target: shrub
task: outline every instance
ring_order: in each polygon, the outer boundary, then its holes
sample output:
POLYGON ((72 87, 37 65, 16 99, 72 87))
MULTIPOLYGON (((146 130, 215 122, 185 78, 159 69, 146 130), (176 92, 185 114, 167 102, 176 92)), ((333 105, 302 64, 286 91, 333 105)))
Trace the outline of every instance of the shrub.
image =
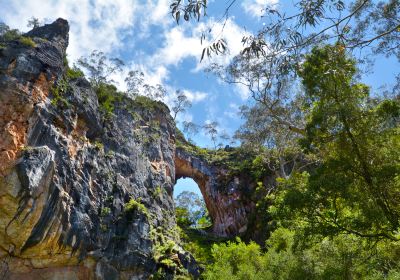
POLYGON ((69 88, 68 82, 67 80, 63 78, 53 85, 51 89, 51 92, 53 96, 53 99, 51 100, 51 104, 55 106, 56 106, 60 103, 59 102, 66 107, 69 107, 70 104, 69 103, 65 96, 69 88))
POLYGON ((212 248, 212 256, 215 262, 209 266, 205 274, 205 279, 216 279, 220 280, 227 279, 273 279, 271 278, 265 278, 262 273, 262 269, 265 265, 263 262, 262 254, 259 245, 252 242, 247 245, 238 238, 237 237, 236 242, 229 242, 225 244, 214 244, 212 248))
POLYGON ((211 252, 213 244, 218 243, 225 242, 229 239, 221 237, 214 236, 216 235, 205 234, 203 230, 201 230, 190 228, 178 228, 181 241, 182 241, 182 245, 185 250, 190 252, 195 257, 196 261, 200 264, 206 264, 211 263, 213 259, 211 252))
POLYGON ((157 186, 154 191, 153 194, 153 198, 156 198, 154 199, 162 197, 163 190, 162 190, 161 186, 157 186))
POLYGON ((163 244, 158 244, 154 246, 154 258, 156 261, 160 261, 162 259, 168 259, 171 255, 177 251, 177 247, 176 243, 172 240, 168 240, 163 244))
POLYGON ((400 270, 399 261, 400 257, 399 242, 388 241, 368 242, 362 238, 352 235, 342 235, 331 238, 316 239, 307 244, 299 244, 298 236, 294 232, 284 228, 278 228, 271 236, 267 242, 267 251, 263 252, 257 244, 253 243, 246 244, 238 239, 234 242, 229 242, 225 244, 214 244, 212 248, 213 263, 208 266, 203 276, 207 280, 215 279, 222 280, 282 279, 307 279, 311 280, 328 279, 398 279, 400 270))
POLYGON ((84 74, 79 68, 75 67, 72 68, 68 67, 67 70, 66 75, 68 79, 74 79, 82 77, 84 77, 84 74))
POLYGON ((148 211, 146 207, 141 203, 132 198, 132 199, 128 200, 130 201, 124 205, 124 211, 127 213, 133 213, 134 211, 138 211, 147 216, 148 216, 148 211))
POLYGON ((98 140, 97 139, 94 143, 95 148, 100 151, 104 151, 104 144, 98 140))
POLYGON ((30 47, 36 47, 36 43, 32 40, 32 38, 21 35, 21 33, 16 29, 10 29, 12 30, 7 30, 1 37, 1 41, 9 42, 10 41, 18 41, 24 45, 30 47))
POLYGON ((29 47, 36 47, 36 43, 31 39, 33 38, 22 36, 19 38, 19 42, 29 47))
POLYGON ((104 113, 106 118, 110 118, 115 108, 115 102, 116 102, 121 99, 121 94, 120 94, 115 86, 110 84, 100 83, 100 85, 96 88, 96 92, 101 111, 104 113))
POLYGON ((111 209, 108 207, 103 207, 101 210, 101 216, 104 217, 110 214, 111 213, 111 209))
POLYGON ((188 209, 181 207, 176 207, 175 210, 176 217, 177 223, 179 226, 184 228, 186 227, 190 227, 193 223, 193 221, 191 221, 190 216, 188 209))
POLYGON ((2 39, 5 41, 10 41, 19 39, 21 36, 21 35, 17 29, 12 29, 7 31, 3 34, 2 39))

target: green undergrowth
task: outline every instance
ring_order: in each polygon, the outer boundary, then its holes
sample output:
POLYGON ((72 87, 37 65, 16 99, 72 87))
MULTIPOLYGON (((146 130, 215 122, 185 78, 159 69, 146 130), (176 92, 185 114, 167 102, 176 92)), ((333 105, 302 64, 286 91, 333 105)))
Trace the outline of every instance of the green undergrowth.
POLYGON ((106 83, 101 83, 95 90, 98 98, 99 106, 100 104, 100 109, 105 116, 106 118, 110 118, 115 109, 115 103, 122 100, 122 95, 117 89, 114 85, 104 84, 106 83))
POLYGON ((214 244, 219 244, 230 240, 229 238, 219 237, 209 233, 207 229, 203 229, 203 230, 186 227, 179 227, 180 236, 182 244, 184 249, 189 252, 194 256, 196 260, 203 268, 209 264, 213 262, 212 253, 212 248, 214 244))
POLYGON ((295 232, 285 228, 278 228, 271 236, 266 243, 266 250, 253 242, 243 242, 238 238, 229 242, 212 245, 212 260, 201 277, 206 280, 273 280, 277 279, 288 280, 295 280, 356 279, 383 280, 387 279, 394 280, 400 278, 399 261, 399 243, 382 239, 380 242, 370 242, 359 237, 351 235, 341 235, 331 238, 317 238, 310 240, 305 244, 297 238, 295 232))
POLYGON ((58 106, 60 105, 65 107, 69 107, 69 103, 66 97, 67 91, 69 90, 69 86, 67 78, 65 78, 65 77, 58 81, 52 86, 51 91, 53 98, 50 103, 54 106, 58 106))
POLYGON ((51 101, 52 105, 57 106, 69 107, 70 105, 66 97, 68 92, 70 88, 69 82, 74 79, 81 77, 85 76, 84 75, 82 71, 75 67, 71 68, 69 67, 67 58, 64 55, 64 61, 63 61, 65 69, 65 72, 62 78, 53 84, 51 91, 53 98, 51 101))
POLYGON ((31 47, 36 47, 36 43, 31 39, 33 38, 22 36, 19 39, 18 38, 19 42, 26 46, 31 47))
POLYGON ((247 149, 243 147, 230 147, 213 150, 199 147, 187 141, 182 133, 177 128, 176 137, 176 147, 182 149, 191 155, 199 158, 214 166, 221 166, 228 170, 228 175, 247 174, 251 176, 254 181, 260 180, 265 176, 271 173, 265 166, 263 152, 247 149))
POLYGON ((125 213, 131 213, 137 211, 147 216, 149 216, 149 214, 148 210, 145 205, 138 201, 132 198, 124 205, 124 209, 125 213))
POLYGON ((82 71, 78 68, 74 67, 72 68, 68 67, 66 73, 67 78, 71 80, 72 79, 76 79, 82 77, 84 77, 84 75, 82 71))
POLYGON ((166 110, 168 110, 167 106, 163 103, 159 101, 154 100, 148 97, 139 95, 140 96, 135 97, 135 99, 131 99, 131 104, 141 108, 144 108, 148 110, 157 112, 158 111, 162 111, 166 112, 166 110))
POLYGON ((182 250, 180 246, 176 242, 179 229, 175 228, 169 230, 164 228, 160 226, 156 228, 150 225, 151 229, 150 232, 150 236, 153 242, 153 256, 154 260, 157 264, 157 271, 149 279, 155 280, 158 279, 171 279, 170 276, 173 275, 173 279, 187 279, 193 279, 188 272, 183 266, 180 260, 178 255, 182 250))
POLYGON ((125 110, 131 113, 132 117, 140 119, 142 115, 137 113, 144 110, 146 111, 155 113, 158 112, 167 112, 167 106, 161 102, 153 100, 145 96, 138 96, 133 99, 128 97, 125 93, 118 90, 114 85, 105 83, 100 83, 95 89, 100 107, 101 110, 107 119, 111 118, 113 114, 117 108, 125 110))

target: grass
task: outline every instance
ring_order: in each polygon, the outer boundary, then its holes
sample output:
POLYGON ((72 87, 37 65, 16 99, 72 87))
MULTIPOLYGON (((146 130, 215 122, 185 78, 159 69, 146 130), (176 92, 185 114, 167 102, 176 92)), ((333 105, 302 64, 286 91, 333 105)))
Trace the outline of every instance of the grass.
POLYGON ((22 36, 19 38, 19 42, 26 46, 31 47, 36 47, 36 43, 31 39, 33 38, 22 36))

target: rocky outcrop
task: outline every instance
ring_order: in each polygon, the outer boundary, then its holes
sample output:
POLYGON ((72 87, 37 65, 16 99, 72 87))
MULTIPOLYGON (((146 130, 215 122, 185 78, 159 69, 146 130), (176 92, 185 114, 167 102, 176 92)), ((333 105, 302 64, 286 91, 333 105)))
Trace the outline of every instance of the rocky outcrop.
POLYGON ((150 279, 169 279, 186 271, 197 277, 200 273, 192 256, 180 248, 176 227, 172 194, 175 181, 182 177, 191 177, 198 183, 213 221, 213 232, 218 235, 229 236, 244 233, 248 226, 248 217, 256 207, 246 199, 240 186, 248 184, 241 176, 228 176, 228 167, 214 166, 182 149, 175 149, 175 125, 165 104, 142 97, 132 100, 112 87, 107 88, 105 96, 99 97, 85 78, 69 76, 65 62, 69 25, 64 19, 58 19, 54 23, 36 28, 22 36, 0 41, 0 279, 150 279))

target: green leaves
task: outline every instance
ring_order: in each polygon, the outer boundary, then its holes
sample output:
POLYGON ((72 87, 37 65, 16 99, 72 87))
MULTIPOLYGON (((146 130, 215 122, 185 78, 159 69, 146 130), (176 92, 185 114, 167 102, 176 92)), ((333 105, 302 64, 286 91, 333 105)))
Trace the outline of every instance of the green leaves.
POLYGON ((178 25, 182 14, 185 21, 189 21, 192 18, 198 20, 196 21, 200 21, 201 16, 206 16, 207 2, 207 0, 192 0, 184 1, 180 0, 176 0, 171 3, 170 8, 172 17, 174 18, 178 25))
POLYGON ((399 141, 399 103, 395 100, 385 100, 381 102, 369 102, 369 88, 355 81, 356 68, 354 62, 338 45, 316 48, 308 55, 299 72, 305 91, 305 106, 308 110, 306 127, 307 135, 301 142, 309 147, 307 151, 320 158, 320 164, 310 171, 308 178, 301 174, 294 174, 282 184, 276 196, 274 212, 279 219, 284 220, 286 225, 291 224, 287 220, 301 221, 303 230, 313 235, 332 236, 342 233, 356 235, 364 238, 379 239, 383 238, 394 239, 399 225, 400 211, 398 204, 400 190, 396 185, 396 177, 400 170, 399 165, 400 154, 398 145, 399 141))
POLYGON ((219 280, 278 279, 316 279, 395 279, 399 274, 399 253, 400 246, 399 242, 383 241, 376 243, 371 243, 359 237, 347 235, 342 235, 332 238, 315 238, 305 247, 299 247, 297 237, 294 231, 282 227, 273 232, 266 245, 267 251, 261 251, 259 246, 251 242, 247 244, 238 239, 234 242, 228 242, 224 244, 215 244, 212 249, 213 263, 207 267, 204 278, 208 280, 213 279, 219 280))
POLYGON ((178 226, 179 225, 183 227, 196 226, 210 226, 211 224, 207 209, 206 208, 204 200, 200 196, 193 192, 185 191, 179 194, 175 200, 176 208, 176 214, 178 226))
POLYGON ((206 53, 207 55, 207 57, 211 57, 213 53, 217 55, 226 53, 227 48, 227 44, 225 40, 223 39, 218 39, 217 41, 213 42, 210 46, 203 48, 202 54, 201 57, 200 62, 204 59, 205 55, 206 53))

